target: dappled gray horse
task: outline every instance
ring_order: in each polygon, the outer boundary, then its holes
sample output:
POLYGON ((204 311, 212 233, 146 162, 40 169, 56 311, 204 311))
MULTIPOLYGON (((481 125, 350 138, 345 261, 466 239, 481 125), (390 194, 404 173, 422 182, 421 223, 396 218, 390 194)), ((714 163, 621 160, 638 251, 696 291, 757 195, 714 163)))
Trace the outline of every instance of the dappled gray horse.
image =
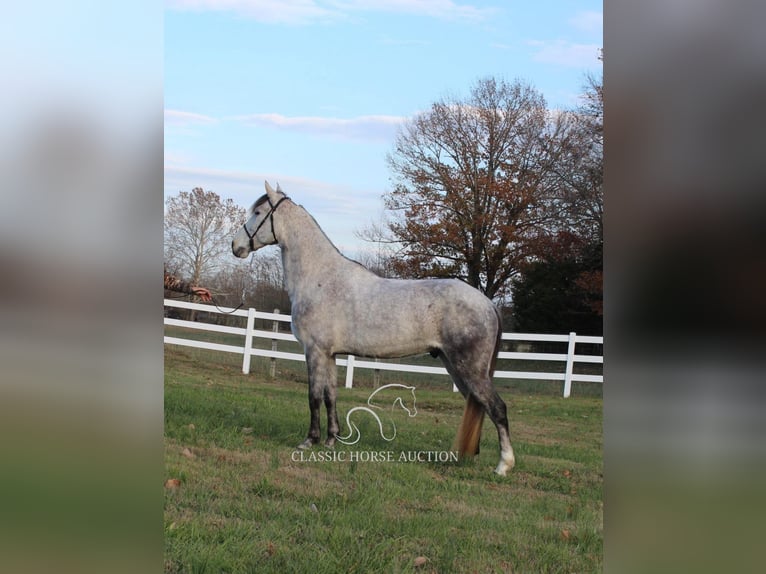
POLYGON ((320 441, 320 407, 324 401, 328 419, 326 446, 333 447, 340 431, 336 407, 336 354, 351 354, 365 357, 394 358, 428 352, 441 358, 459 391, 467 399, 455 446, 463 457, 477 454, 484 413, 488 414, 497 429, 500 445, 500 461, 494 471, 503 476, 514 464, 505 404, 491 383, 501 337, 500 317, 492 302, 477 290, 458 280, 450 279, 405 280, 380 278, 361 265, 342 256, 306 210, 293 202, 277 187, 276 191, 266 182, 266 194, 257 200, 249 210, 248 219, 233 239, 232 250, 237 257, 246 258, 251 252, 267 245, 280 244, 285 282, 291 302, 292 331, 304 347, 309 377, 310 425, 307 438, 298 448, 309 448, 320 441))

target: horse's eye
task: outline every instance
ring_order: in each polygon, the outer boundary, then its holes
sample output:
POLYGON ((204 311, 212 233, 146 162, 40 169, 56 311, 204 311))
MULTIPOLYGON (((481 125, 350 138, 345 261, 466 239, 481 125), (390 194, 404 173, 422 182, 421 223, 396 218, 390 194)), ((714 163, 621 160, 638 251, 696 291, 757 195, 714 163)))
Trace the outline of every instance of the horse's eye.
POLYGON ((256 217, 259 216, 260 212, 259 211, 255 211, 254 214, 256 217))

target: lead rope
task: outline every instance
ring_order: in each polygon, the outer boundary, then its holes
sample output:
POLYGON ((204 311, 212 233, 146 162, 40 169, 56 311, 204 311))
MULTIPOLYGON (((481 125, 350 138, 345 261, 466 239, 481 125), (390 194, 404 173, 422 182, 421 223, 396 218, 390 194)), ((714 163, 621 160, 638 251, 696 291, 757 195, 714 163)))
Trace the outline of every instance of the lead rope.
MULTIPOLYGON (((244 306, 245 302, 246 286, 243 280, 240 301, 239 305, 230 311, 223 311, 212 296, 211 293, 211 299, 214 305, 220 313, 227 314, 233 313, 238 310, 244 306)), ((252 273, 255 256, 255 252, 251 252, 251 255, 249 265, 249 271, 251 275, 252 273)))
MULTIPOLYGON (((229 311, 224 311, 218 304, 215 298, 211 292, 211 301, 220 313, 226 314, 230 314, 240 309, 244 304, 244 287, 243 292, 240 304, 235 308, 229 311)), ((194 296, 194 293, 183 293, 178 295, 165 295, 164 299, 184 299, 190 295, 194 296)))
MULTIPOLYGON (((242 289, 240 299, 240 303, 234 308, 229 311, 225 311, 220 307, 215 299, 211 293, 211 300, 219 312, 223 314, 231 314, 243 307, 245 303, 246 286, 243 280, 242 289)), ((255 252, 252 251, 249 264, 249 271, 251 275, 252 273, 255 256, 255 252)))

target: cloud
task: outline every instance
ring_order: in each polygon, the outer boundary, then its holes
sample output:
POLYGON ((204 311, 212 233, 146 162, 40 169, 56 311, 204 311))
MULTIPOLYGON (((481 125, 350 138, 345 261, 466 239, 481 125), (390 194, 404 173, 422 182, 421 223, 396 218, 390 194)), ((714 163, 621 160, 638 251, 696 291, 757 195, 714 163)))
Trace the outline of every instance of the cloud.
POLYGON ((598 58, 601 45, 597 44, 582 44, 574 43, 562 40, 558 40, 554 42, 530 41, 527 43, 535 50, 533 57, 534 61, 568 67, 585 68, 591 67, 598 64, 598 58))
POLYGON ((175 195, 180 190, 188 190, 198 187, 214 191, 224 198, 230 198, 241 207, 247 207, 264 193, 264 181, 268 181, 273 185, 279 183, 288 195, 294 195, 297 202, 321 206, 324 211, 337 209, 344 204, 343 195, 349 191, 341 187, 325 182, 282 174, 254 171, 236 170, 173 164, 166 160, 164 169, 165 197, 175 195))
POLYGON ((452 0, 167 0, 167 7, 179 11, 212 11, 231 12, 263 23, 296 25, 347 20, 353 15, 366 12, 379 12, 421 15, 439 19, 479 21, 484 20, 493 13, 494 9, 482 8, 467 4, 458 4, 452 0))
POLYGON ((196 113, 169 109, 164 109, 164 127, 166 136, 198 137, 202 132, 203 127, 218 124, 218 120, 209 116, 196 113))
POLYGON ((193 125, 204 125, 217 123, 217 119, 204 115, 195 113, 169 109, 164 109, 164 122, 166 127, 189 127, 193 125))
POLYGON ((322 2, 315 0, 167 0, 167 7, 180 11, 187 11, 208 12, 212 11, 229 12, 256 20, 263 23, 280 24, 305 24, 315 22, 325 22, 344 17, 342 13, 335 9, 321 6, 322 2))
POLYGON ((374 142, 389 142, 394 138, 397 128, 406 118, 399 116, 377 115, 360 116, 351 119, 327 117, 300 116, 290 117, 279 114, 254 114, 229 118, 253 127, 286 130, 311 134, 318 136, 327 136, 345 139, 374 142))
POLYGON ((603 27, 603 13, 596 11, 584 11, 575 15, 569 22, 574 28, 582 32, 589 33, 602 33, 603 27))
POLYGON ((242 207, 249 207, 264 191, 264 180, 268 180, 272 185, 279 183, 281 187, 295 202, 303 205, 314 217, 335 245, 342 249, 360 250, 365 246, 355 235, 360 219, 380 209, 382 190, 365 189, 347 185, 275 173, 232 170, 171 164, 166 156, 164 172, 165 197, 174 196, 180 191, 198 187, 215 192, 225 199, 230 199, 242 207))
POLYGON ((431 45, 431 42, 423 40, 413 39, 401 39, 397 38, 387 35, 380 35, 380 43, 384 45, 391 46, 426 46, 431 45))
POLYGON ((248 206, 264 192, 264 181, 269 181, 273 186, 278 182, 288 195, 294 194, 298 203, 319 204, 323 210, 346 214, 358 213, 359 201, 366 202, 370 196, 379 201, 380 194, 378 190, 366 191, 328 182, 276 173, 203 167, 194 167, 173 162, 166 157, 164 168, 166 195, 173 195, 179 190, 186 190, 198 187, 215 191, 223 197, 232 198, 243 206, 248 206))
POLYGON ((482 8, 468 4, 458 4, 450 0, 349 0, 345 1, 332 2, 345 10, 352 11, 367 11, 410 14, 426 16, 438 19, 480 21, 487 19, 496 11, 491 8, 482 8))

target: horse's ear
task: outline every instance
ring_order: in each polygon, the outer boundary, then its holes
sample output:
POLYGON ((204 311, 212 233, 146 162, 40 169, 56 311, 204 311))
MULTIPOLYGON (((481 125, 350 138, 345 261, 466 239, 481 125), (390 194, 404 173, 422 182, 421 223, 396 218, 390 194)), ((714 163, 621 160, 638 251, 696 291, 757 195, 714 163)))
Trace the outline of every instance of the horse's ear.
POLYGON ((272 188, 268 181, 265 181, 265 188, 267 195, 269 199, 272 204, 276 204, 279 199, 278 195, 279 191, 279 186, 277 192, 272 188))
POLYGON ((285 193, 282 190, 280 185, 278 181, 277 184, 277 189, 276 187, 277 192, 281 193, 285 193))

